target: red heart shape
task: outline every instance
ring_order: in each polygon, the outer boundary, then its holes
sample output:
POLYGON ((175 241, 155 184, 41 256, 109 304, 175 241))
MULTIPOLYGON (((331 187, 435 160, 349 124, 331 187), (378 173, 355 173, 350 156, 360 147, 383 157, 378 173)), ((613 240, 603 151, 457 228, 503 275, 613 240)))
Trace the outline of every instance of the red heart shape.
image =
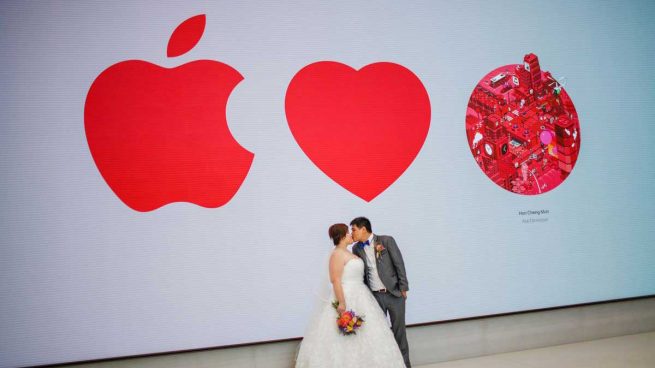
POLYGON ((329 177, 348 191, 369 202, 383 192, 401 176, 413 161, 422 147, 429 129, 431 113, 429 97, 423 85, 416 75, 403 66, 385 61, 368 65, 358 71, 339 62, 323 61, 308 65, 298 72, 291 81, 286 94, 285 107, 288 124, 295 139, 303 151, 314 164, 329 177))

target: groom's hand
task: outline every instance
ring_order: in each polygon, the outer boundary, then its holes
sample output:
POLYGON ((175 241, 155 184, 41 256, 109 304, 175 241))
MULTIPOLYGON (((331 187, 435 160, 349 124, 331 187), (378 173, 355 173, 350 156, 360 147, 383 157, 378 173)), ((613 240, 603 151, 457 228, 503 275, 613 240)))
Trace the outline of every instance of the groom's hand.
POLYGON ((407 299, 407 291, 401 291, 401 296, 402 294, 403 298, 407 299))

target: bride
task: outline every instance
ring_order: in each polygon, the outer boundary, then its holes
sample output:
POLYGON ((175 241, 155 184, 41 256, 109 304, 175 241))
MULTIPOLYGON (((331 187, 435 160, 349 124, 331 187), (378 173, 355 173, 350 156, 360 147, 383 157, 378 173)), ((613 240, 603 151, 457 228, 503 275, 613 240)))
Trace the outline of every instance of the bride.
POLYGON ((313 367, 405 367, 403 358, 385 316, 369 289, 364 283, 364 262, 346 249, 353 241, 346 224, 335 224, 330 227, 328 232, 335 245, 330 257, 329 266, 329 274, 332 285, 332 294, 329 300, 324 301, 311 321, 300 346, 296 362, 296 368, 313 367), (356 330, 356 334, 342 335, 337 326, 337 316, 347 310, 351 310, 364 319, 363 325, 356 330), (333 301, 338 302, 337 312, 332 305, 333 301))

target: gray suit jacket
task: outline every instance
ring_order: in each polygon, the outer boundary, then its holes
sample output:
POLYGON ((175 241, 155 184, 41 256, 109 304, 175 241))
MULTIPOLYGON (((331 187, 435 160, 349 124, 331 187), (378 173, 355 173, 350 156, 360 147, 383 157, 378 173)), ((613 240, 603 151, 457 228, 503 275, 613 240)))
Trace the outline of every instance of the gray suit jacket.
MULTIPOLYGON (((393 237, 384 235, 373 235, 373 242, 370 246, 375 247, 376 244, 381 243, 385 249, 381 253, 379 259, 376 255, 376 262, 378 274, 386 288, 390 293, 397 297, 402 297, 401 291, 408 291, 409 287, 402 255, 393 237)), ((365 252, 360 243, 356 243, 352 248, 352 252, 363 260, 366 267, 368 261, 365 252)), ((365 269, 364 276, 364 281, 369 287, 368 273, 365 269)))

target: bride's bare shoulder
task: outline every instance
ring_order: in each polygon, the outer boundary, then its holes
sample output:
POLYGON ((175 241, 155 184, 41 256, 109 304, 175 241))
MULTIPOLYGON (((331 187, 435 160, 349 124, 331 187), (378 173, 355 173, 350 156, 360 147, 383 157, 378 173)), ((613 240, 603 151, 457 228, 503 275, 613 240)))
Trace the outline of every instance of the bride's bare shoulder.
POLYGON ((338 249, 334 249, 331 254, 330 259, 332 261, 340 261, 345 262, 345 261, 350 259, 350 257, 353 257, 352 253, 346 250, 338 249))
POLYGON ((346 251, 336 248, 331 252, 331 258, 340 257, 342 257, 346 255, 346 251))

